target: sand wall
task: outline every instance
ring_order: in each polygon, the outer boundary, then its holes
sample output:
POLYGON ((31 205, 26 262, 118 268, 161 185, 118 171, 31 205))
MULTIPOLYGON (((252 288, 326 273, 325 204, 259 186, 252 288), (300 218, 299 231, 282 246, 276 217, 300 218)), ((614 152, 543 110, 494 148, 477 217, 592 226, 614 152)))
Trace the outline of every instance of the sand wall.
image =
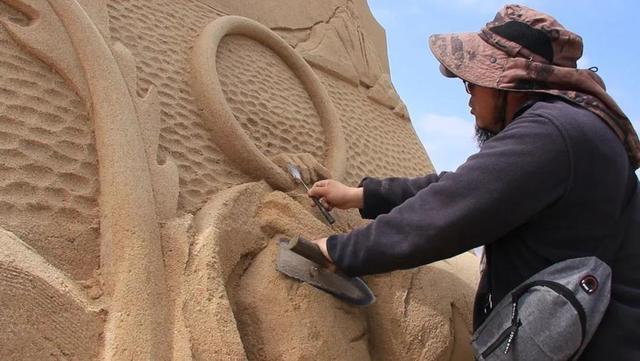
POLYGON ((258 2, 212 0, 190 1, 0 0, 0 309, 0 358, 4 360, 51 359, 88 360, 458 360, 467 358, 472 296, 476 280, 477 259, 469 255, 413 270, 368 278, 379 301, 367 308, 355 308, 275 271, 275 244, 280 237, 300 235, 313 238, 346 231, 365 224, 355 211, 334 211, 337 224, 330 228, 281 167, 283 159, 299 161, 305 176, 329 175, 353 186, 364 176, 417 176, 434 171, 429 158, 417 138, 406 109, 390 82, 384 31, 373 18, 364 0, 314 1, 303 7, 298 1, 278 0, 258 2))

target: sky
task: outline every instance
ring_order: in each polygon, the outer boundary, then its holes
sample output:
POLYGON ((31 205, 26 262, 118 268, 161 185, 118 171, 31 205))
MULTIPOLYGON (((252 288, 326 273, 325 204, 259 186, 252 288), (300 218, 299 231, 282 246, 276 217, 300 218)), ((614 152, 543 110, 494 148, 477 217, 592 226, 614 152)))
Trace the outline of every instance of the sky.
MULTIPOLYGON (((453 171, 478 149, 474 139, 474 118, 469 112, 468 97, 460 80, 446 78, 439 74, 437 61, 428 49, 428 38, 430 34, 457 32, 476 32, 492 19, 505 2, 492 0, 367 0, 373 14, 386 31, 388 53, 392 82, 408 109, 415 129, 437 171, 453 171)), ((640 2, 629 0, 536 0, 518 2, 551 15, 568 29, 582 36, 584 44, 583 56, 578 63, 579 68, 598 67, 598 74, 604 79, 609 93, 632 121, 636 130, 640 131, 640 103, 638 99, 640 80, 640 71, 633 66, 640 63, 640 2)))

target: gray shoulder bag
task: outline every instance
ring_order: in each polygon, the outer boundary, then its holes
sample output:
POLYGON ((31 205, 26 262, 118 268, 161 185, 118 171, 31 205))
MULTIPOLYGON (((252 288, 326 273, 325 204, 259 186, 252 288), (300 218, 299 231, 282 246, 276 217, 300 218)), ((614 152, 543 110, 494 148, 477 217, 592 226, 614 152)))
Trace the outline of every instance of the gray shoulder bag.
POLYGON ((596 257, 585 257, 559 262, 534 275, 508 294, 493 310, 489 316, 473 335, 472 344, 476 358, 483 361, 512 360, 524 361, 529 360, 573 360, 580 354, 593 335, 607 308, 610 299, 611 271, 609 266, 596 257))
MULTIPOLYGON (((619 247, 624 235, 618 234, 613 245, 606 247, 609 254, 605 255, 603 246, 597 256, 571 259, 556 263, 532 276, 504 297, 474 334, 472 338, 472 347, 477 360, 486 361, 511 360, 516 361, 556 361, 574 360, 578 358, 594 334, 609 304, 611 288, 611 268, 601 259, 612 259, 619 247)), ((619 224, 621 229, 630 217, 630 205, 635 203, 639 193, 635 190, 619 224)))

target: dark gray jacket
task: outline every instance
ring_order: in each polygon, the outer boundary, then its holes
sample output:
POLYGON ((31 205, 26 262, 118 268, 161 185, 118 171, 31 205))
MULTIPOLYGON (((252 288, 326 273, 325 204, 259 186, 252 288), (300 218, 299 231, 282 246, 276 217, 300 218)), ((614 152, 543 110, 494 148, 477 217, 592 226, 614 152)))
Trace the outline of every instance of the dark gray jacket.
POLYGON ((350 233, 330 236, 327 243, 329 254, 339 267, 350 275, 364 275, 414 267, 450 257, 481 245, 486 245, 488 267, 481 280, 476 300, 474 322, 476 326, 487 316, 483 311, 490 292, 494 306, 512 289, 532 275, 558 261, 591 255, 600 255, 613 269, 612 301, 600 327, 583 356, 582 360, 640 360, 640 198, 634 197, 638 182, 622 144, 605 123, 589 111, 557 99, 548 99, 528 104, 520 110, 511 124, 489 141, 454 172, 415 178, 363 179, 364 207, 360 214, 375 221, 350 233), (633 213, 628 225, 621 225, 624 211, 633 213))

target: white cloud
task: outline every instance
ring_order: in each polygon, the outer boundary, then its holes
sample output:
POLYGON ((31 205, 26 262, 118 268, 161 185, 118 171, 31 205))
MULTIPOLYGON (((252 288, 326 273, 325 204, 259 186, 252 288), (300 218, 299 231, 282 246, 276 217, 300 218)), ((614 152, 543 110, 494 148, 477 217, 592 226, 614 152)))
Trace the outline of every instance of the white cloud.
POLYGON ((473 120, 465 119, 455 116, 450 116, 430 113, 417 118, 414 124, 418 136, 425 147, 437 171, 454 170, 466 160, 470 155, 475 153, 478 149, 474 137, 475 129, 473 120))

